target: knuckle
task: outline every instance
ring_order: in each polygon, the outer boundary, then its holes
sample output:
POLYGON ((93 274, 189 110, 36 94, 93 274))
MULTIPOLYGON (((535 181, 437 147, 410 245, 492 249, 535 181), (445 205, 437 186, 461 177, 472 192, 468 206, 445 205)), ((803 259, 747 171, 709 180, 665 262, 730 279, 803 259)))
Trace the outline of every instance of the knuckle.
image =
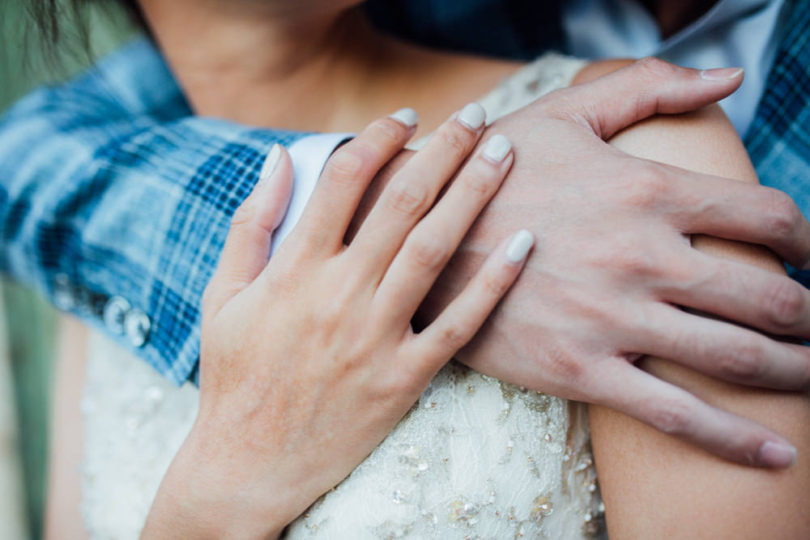
POLYGON ((783 327, 789 327, 795 324, 800 320, 805 307, 805 299, 803 287, 793 280, 782 278, 774 281, 769 287, 766 293, 765 305, 768 313, 773 323, 783 327))
POLYGON ((487 164, 481 164, 486 168, 482 170, 477 170, 469 174, 465 175, 463 181, 466 191, 479 198, 488 199, 494 192, 498 183, 498 177, 492 167, 487 164))
POLYGON ((316 327, 327 332, 336 328, 346 313, 347 309, 347 304, 341 296, 336 295, 322 305, 322 307, 314 313, 316 327))
POLYGON ((791 197, 783 192, 772 189, 768 206, 770 211, 769 228, 772 233, 779 238, 785 238, 791 236, 803 218, 800 210, 791 197))
POLYGON ((428 193, 426 189, 414 183, 405 182, 401 182, 391 188, 389 202, 391 208, 405 215, 410 216, 420 215, 427 210, 428 202, 428 193))
POLYGON ((372 400, 380 403, 390 403, 392 398, 399 399, 409 396, 416 399, 423 389, 424 381, 420 380, 421 376, 419 362, 407 363, 397 364, 395 368, 379 374, 370 391, 370 396, 372 400))
POLYGON ((610 257, 612 266, 621 273, 632 278, 645 277, 643 278, 658 277, 663 272, 654 255, 648 251, 637 247, 629 246, 622 246, 614 251, 610 257))
POLYGON ((387 401, 392 396, 401 396, 410 394, 413 390, 413 385, 410 375, 404 370, 393 371, 380 382, 379 391, 380 398, 387 401))
POLYGON ((439 337, 440 340, 448 350, 452 350, 455 351, 461 349, 470 339, 469 333, 463 325, 456 321, 456 322, 446 325, 442 330, 439 337))
POLYGON ((399 144, 402 139, 403 135, 407 131, 404 125, 396 121, 389 118, 383 118, 374 122, 372 131, 372 136, 368 140, 376 147, 389 147, 399 144))
POLYGON ((471 148, 472 134, 460 127, 449 125, 437 132, 440 144, 448 150, 454 159, 460 159, 467 155, 471 148))
POLYGON ((482 276, 484 290, 485 289, 488 294, 494 297, 500 297, 504 295, 508 289, 509 283, 501 273, 496 272, 488 273, 482 276))
POLYGON ((357 178, 361 175, 363 168, 364 160, 361 154, 362 150, 358 144, 351 147, 347 145, 332 156, 324 173, 324 179, 339 184, 349 184, 355 182, 357 178))
POLYGON ((574 388, 588 384, 588 372, 585 367, 581 362, 581 358, 570 354, 564 348, 559 345, 554 344, 548 346, 544 354, 543 364, 549 375, 551 380, 564 381, 567 386, 574 388))
POLYGON ((655 76, 665 76, 672 75, 675 71, 675 66, 663 60, 652 56, 648 56, 640 59, 634 63, 637 69, 655 76))
POLYGON ((730 351, 722 357, 718 366, 721 373, 727 379, 742 381, 749 381, 758 379, 763 375, 765 367, 762 348, 756 340, 748 340, 737 345, 736 350, 730 351))
POLYGON ((303 279, 300 270, 307 262, 304 252, 293 250, 283 252, 283 256, 274 259, 274 269, 266 274, 266 278, 267 288, 272 291, 274 297, 283 297, 287 298, 293 296, 300 290, 303 279))
POLYGON ((651 208, 655 207, 663 200, 664 200, 669 189, 669 184, 666 173, 658 164, 649 163, 643 165, 641 170, 637 171, 636 178, 631 182, 627 183, 626 190, 627 202, 632 206, 638 208, 651 208))
POLYGON ((434 237, 430 237, 426 236, 414 239, 411 244, 410 251, 414 262, 420 267, 430 271, 434 271, 444 266, 450 255, 450 251, 446 245, 438 239, 434 237))
POLYGON ((680 400, 668 399, 650 405, 651 415, 650 420, 652 425, 661 432, 672 435, 683 435, 688 433, 692 424, 693 412, 689 405, 680 400))
POLYGON ((230 229, 239 228, 250 224, 255 220, 257 213, 256 205, 254 203, 251 198, 248 198, 236 209, 231 218, 230 225, 230 229))

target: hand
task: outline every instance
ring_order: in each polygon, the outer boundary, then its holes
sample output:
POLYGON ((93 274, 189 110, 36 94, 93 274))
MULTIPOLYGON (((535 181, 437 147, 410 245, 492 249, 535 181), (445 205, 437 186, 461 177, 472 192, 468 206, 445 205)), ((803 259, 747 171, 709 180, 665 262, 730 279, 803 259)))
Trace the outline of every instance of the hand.
POLYGON ((344 233, 370 180, 414 133, 413 112, 377 121, 332 156, 299 223, 267 265, 271 234, 282 218, 291 189, 291 162, 284 151, 270 179, 260 183, 236 213, 218 268, 206 292, 203 311, 200 411, 196 423, 170 469, 151 512, 145 535, 236 537, 273 536, 355 468, 376 447, 415 402, 433 376, 459 348, 470 339, 518 275, 534 239, 524 230, 499 246, 459 296, 420 334, 413 333, 409 320, 483 207, 497 190, 514 161, 507 138, 494 135, 470 158, 482 132, 483 111, 472 105, 473 129, 455 119, 450 119, 415 157, 395 175, 350 246, 343 243, 344 233), (447 181, 454 180, 439 199, 447 181))
POLYGON ((489 131, 506 134, 514 142, 517 160, 509 181, 488 206, 429 297, 421 316, 427 320, 450 300, 503 233, 519 223, 530 223, 541 247, 539 256, 533 257, 518 284, 459 359, 478 370, 501 379, 563 397, 608 406, 738 463, 780 468, 792 463, 789 443, 764 427, 710 406, 685 391, 645 373, 632 363, 643 354, 663 357, 731 382, 788 390, 807 389, 810 376, 810 350, 773 339, 742 327, 682 311, 675 306, 692 308, 773 334, 810 338, 810 295, 794 281, 758 268, 709 256, 690 247, 688 235, 699 233, 768 246, 797 267, 805 266, 810 252, 810 227, 787 195, 771 189, 695 173, 631 157, 603 142, 620 130, 648 116, 695 109, 727 95, 739 85, 742 75, 716 79, 654 60, 645 60, 588 84, 557 92, 495 123, 489 131), (764 443, 781 445, 778 453, 764 443))

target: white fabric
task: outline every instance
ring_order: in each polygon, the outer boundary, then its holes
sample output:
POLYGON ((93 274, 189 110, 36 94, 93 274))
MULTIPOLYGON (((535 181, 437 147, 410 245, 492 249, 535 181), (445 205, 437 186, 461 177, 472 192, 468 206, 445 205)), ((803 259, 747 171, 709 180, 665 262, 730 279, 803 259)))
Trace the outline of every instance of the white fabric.
POLYGON ((291 199, 283 221, 274 234, 271 250, 271 254, 274 253, 283 240, 292 230, 302 214, 307 202, 313 191, 328 158, 341 143, 354 135, 347 133, 331 133, 327 134, 317 134, 302 138, 293 143, 288 149, 294 171, 294 186, 291 199))
POLYGON ((575 56, 592 59, 613 58, 638 58, 646 56, 656 56, 679 65, 701 69, 720 67, 742 67, 746 70, 744 83, 736 93, 722 101, 721 105, 740 135, 744 136, 754 117, 757 105, 762 95, 770 67, 773 61, 778 41, 779 16, 785 0, 720 0, 705 14, 687 27, 665 40, 661 37, 657 24, 648 11, 635 0, 572 0, 563 4, 563 24, 567 38, 567 52, 575 56))
MULTIPOLYGON (((410 539, 521 538, 581 539, 596 534, 600 511, 584 407, 560 399, 521 389, 451 363, 435 377, 418 402, 380 446, 337 488, 325 495, 289 528, 289 539, 410 539)), ((143 363, 97 334, 91 346, 83 408, 86 440, 82 506, 88 530, 93 538, 136 539, 165 470, 194 421, 199 395, 191 385, 176 390, 143 363)), ((565 86, 584 63, 550 54, 523 69, 481 100, 490 121, 554 88, 565 86)))

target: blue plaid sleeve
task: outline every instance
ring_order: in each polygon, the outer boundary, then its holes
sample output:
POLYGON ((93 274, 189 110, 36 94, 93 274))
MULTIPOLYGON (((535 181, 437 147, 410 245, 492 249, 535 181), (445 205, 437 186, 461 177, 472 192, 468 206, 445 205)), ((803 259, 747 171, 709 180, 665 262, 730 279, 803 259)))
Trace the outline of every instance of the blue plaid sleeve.
POLYGON ((274 143, 289 145, 304 134, 252 129, 218 120, 193 117, 158 53, 146 40, 139 40, 101 63, 89 73, 61 86, 37 90, 18 103, 0 121, 0 271, 39 290, 50 300, 105 331, 135 351, 169 380, 179 385, 193 374, 199 355, 201 295, 216 266, 233 211, 252 189, 267 153, 274 143))
MULTIPOLYGON (((806 217, 810 215, 810 67, 810 1, 787 0, 783 14, 783 33, 766 85, 765 91, 745 140, 746 147, 763 184, 784 191, 793 198, 806 217)), ((810 271, 798 271, 789 267, 791 275, 805 286, 810 288, 810 271)))

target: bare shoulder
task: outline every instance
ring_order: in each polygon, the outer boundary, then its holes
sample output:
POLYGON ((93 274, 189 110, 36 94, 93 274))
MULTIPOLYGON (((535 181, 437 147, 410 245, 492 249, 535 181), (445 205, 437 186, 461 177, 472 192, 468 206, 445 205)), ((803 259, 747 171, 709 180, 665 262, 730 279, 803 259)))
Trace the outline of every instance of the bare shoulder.
MULTIPOLYGON (((642 368, 665 380, 687 389, 711 404, 762 423, 788 439, 799 449, 799 460, 792 468, 781 471, 751 469, 724 462, 686 444, 657 432, 619 413, 596 407, 590 408, 593 443, 611 538, 808 538, 810 519, 806 499, 810 476, 810 398, 807 394, 775 392, 720 382, 665 360, 649 358, 639 363, 642 368)), ((756 174, 738 134, 717 105, 688 114, 656 116, 626 129, 611 140, 611 144, 632 155, 700 172, 751 182, 757 182, 756 174)), ((692 236, 693 246, 704 253, 760 266, 775 272, 784 273, 779 261, 764 248, 700 236, 692 236)), ((592 63, 581 71, 575 83, 583 83, 623 67, 631 60, 592 63)))

